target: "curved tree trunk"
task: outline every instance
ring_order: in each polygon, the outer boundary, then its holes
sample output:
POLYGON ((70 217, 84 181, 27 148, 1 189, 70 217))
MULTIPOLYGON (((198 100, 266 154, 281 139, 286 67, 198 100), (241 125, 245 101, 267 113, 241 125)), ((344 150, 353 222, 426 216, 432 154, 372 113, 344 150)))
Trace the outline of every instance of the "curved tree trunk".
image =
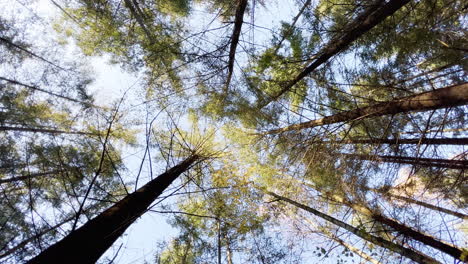
POLYGON ((125 231, 134 221, 143 214, 154 200, 181 174, 189 169, 196 161, 200 160, 199 155, 194 155, 170 169, 123 199, 100 214, 76 230, 26 263, 46 263, 50 264, 71 263, 95 263, 105 252, 125 231))
POLYGON ((430 257, 423 254, 404 247, 379 237, 374 236, 360 229, 354 227, 337 219, 312 208, 276 194, 271 192, 266 192, 270 195, 278 199, 286 202, 307 211, 312 213, 315 215, 320 217, 325 220, 330 222, 351 232, 355 235, 364 239, 365 240, 399 254, 419 263, 439 263, 439 262, 430 257))
POLYGON ((446 108, 468 104, 468 83, 464 83, 435 90, 401 98, 399 99, 370 106, 351 110, 322 118, 285 127, 268 131, 262 134, 276 134, 289 131, 295 131, 330 124, 353 121, 373 117, 407 112, 416 111, 421 111, 446 108))

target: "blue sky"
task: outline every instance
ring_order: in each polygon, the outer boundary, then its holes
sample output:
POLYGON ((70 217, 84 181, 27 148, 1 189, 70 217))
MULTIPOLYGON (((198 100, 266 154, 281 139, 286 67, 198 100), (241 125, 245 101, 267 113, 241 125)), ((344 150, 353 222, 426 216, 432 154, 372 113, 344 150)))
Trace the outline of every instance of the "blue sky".
MULTIPOLYGON (((114 262, 119 264, 152 262, 159 242, 164 241, 168 242, 170 238, 177 234, 177 230, 173 229, 166 221, 169 216, 149 212, 144 215, 127 230, 124 236, 120 238, 106 254, 103 258, 112 258, 119 249, 118 255, 114 262)), ((131 86, 135 89, 127 94, 129 105, 139 100, 138 85, 141 77, 137 74, 130 74, 124 71, 117 65, 109 65, 109 57, 88 57, 89 64, 93 69, 95 81, 90 90, 95 96, 97 105, 105 105, 122 97, 131 86)), ((254 23, 263 25, 277 25, 280 20, 290 21, 297 12, 297 8, 289 0, 287 6, 281 0, 269 4, 267 12, 257 12, 254 23)), ((133 181, 143 154, 143 149, 128 149, 124 156, 128 172, 125 179, 129 182, 133 181)), ((59 10, 46 0, 40 0, 33 6, 41 16, 51 18, 58 14, 59 10)), ((202 28, 207 23, 211 21, 211 17, 207 16, 200 10, 194 10, 192 19, 194 27, 202 28)), ((256 42, 268 42, 271 36, 269 31, 259 28, 253 32, 256 42)), ((251 27, 247 23, 244 28, 244 38, 253 37, 249 32, 251 27)), ((144 180, 148 180, 148 168, 146 164, 143 170, 141 186, 144 180)), ((2 6, 8 5, 9 0, 0 0, 2 6)), ((334 263, 335 259, 321 260, 325 263, 334 263)), ((242 55, 238 55, 238 60, 242 61, 242 55)), ((309 263, 315 263, 316 259, 311 259, 309 263)), ((162 172, 162 167, 154 173, 162 172)), ((250 17, 246 17, 246 21, 250 22, 250 17)), ((174 202, 169 199, 165 203, 174 202)), ((16 0, 17 5, 21 0, 16 0)), ((17 8, 23 8, 19 4, 17 8)), ((214 23, 213 27, 218 26, 214 23)))

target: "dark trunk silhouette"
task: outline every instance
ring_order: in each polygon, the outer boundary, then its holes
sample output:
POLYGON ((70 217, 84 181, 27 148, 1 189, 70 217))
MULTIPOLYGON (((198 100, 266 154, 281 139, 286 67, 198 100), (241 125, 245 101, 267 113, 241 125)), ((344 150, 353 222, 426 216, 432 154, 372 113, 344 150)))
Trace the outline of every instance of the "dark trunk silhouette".
POLYGON ((95 263, 105 252, 125 231, 133 222, 144 213, 153 201, 181 174, 189 169, 196 161, 200 160, 199 155, 193 155, 167 171, 112 206, 79 228, 72 232, 60 241, 53 245, 31 260, 27 263, 46 263, 50 264, 61 263, 95 263))
POLYGON ((240 0, 237 6, 235 16, 233 33, 231 38, 231 42, 229 54, 229 59, 227 69, 228 67, 228 73, 225 86, 225 93, 227 93, 228 92, 233 73, 234 68, 235 56, 237 47, 239 40, 240 35, 243 22, 243 18, 247 4, 248 0, 240 0))
POLYGON ((340 154, 348 158, 351 158, 363 160, 401 164, 407 164, 424 167, 432 167, 452 169, 459 169, 461 170, 468 169, 468 160, 458 159, 445 159, 425 158, 405 157, 401 156, 379 155, 352 154, 351 154, 340 154))
POLYGON ((54 171, 45 172, 39 173, 32 173, 22 176, 18 176, 4 179, 0 179, 0 184, 10 183, 13 182, 29 180, 35 178, 51 175, 54 175, 59 173, 63 171, 57 170, 54 171))
POLYGON ((342 122, 348 122, 378 116, 402 113, 402 112, 421 111, 446 108, 468 104, 468 83, 462 83, 464 84, 455 85, 406 97, 399 99, 370 106, 355 109, 318 119, 281 128, 268 131, 262 134, 275 134, 290 131, 295 131, 330 124, 342 122))
POLYGON ((377 139, 355 139, 336 141, 326 141, 323 143, 344 144, 387 144, 391 145, 406 144, 410 144, 433 145, 468 145, 468 138, 425 138, 403 139, 398 138, 394 139, 381 139, 375 138, 377 139))
POLYGON ((138 5, 134 0, 133 3, 129 0, 124 0, 125 6, 129 9, 130 13, 134 16, 137 21, 137 22, 144 32, 147 37, 150 41, 150 43, 154 43, 154 37, 151 33, 146 26, 144 21, 143 16, 139 7, 138 5))
POLYGON ((0 76, 0 80, 6 81, 7 82, 11 84, 18 85, 27 88, 31 90, 38 91, 56 97, 66 100, 84 105, 89 107, 100 108, 102 108, 101 107, 94 105, 88 102, 82 101, 69 97, 52 92, 33 85, 26 84, 22 82, 15 80, 3 77, 0 76))
POLYGON ((31 56, 32 57, 36 58, 62 70, 66 71, 67 70, 50 61, 32 52, 18 44, 15 43, 10 39, 5 38, 0 36, 0 41, 4 43, 7 47, 12 47, 21 51, 31 56))
POLYGON ((260 105, 260 109, 267 105, 272 101, 275 101, 313 71, 326 62, 333 56, 344 50, 354 41, 393 14, 403 6, 409 2, 409 0, 391 0, 387 3, 381 0, 377 0, 369 4, 369 8, 366 10, 353 21, 346 26, 343 30, 344 34, 334 37, 327 43, 323 49, 319 51, 314 62, 308 66, 292 80, 286 84, 278 94, 271 96, 269 101, 260 105))
POLYGON ((4 126, 0 126, 0 131, 8 131, 27 132, 40 133, 61 134, 82 135, 99 135, 97 134, 92 133, 77 131, 67 131, 55 129, 40 128, 24 127, 16 127, 4 126))
POLYGON ((439 262, 423 254, 404 247, 384 239, 380 237, 374 236, 363 230, 354 227, 335 218, 307 206, 294 201, 285 197, 283 197, 271 192, 266 192, 269 194, 278 199, 293 205, 311 213, 319 217, 351 232, 355 235, 364 239, 372 243, 387 249, 391 251, 399 254, 419 263, 439 263, 439 262))

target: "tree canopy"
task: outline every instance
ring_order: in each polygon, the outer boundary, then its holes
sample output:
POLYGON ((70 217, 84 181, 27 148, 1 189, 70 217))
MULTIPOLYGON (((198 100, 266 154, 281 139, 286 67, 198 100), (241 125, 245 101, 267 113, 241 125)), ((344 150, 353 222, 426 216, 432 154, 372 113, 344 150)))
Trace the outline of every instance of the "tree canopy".
POLYGON ((132 263, 128 250, 137 246, 124 241, 136 225, 158 233, 150 249, 142 249, 137 263, 229 263, 463 263, 468 261, 466 226, 468 218, 468 131, 467 127, 468 84, 468 45, 467 4, 460 0, 282 0, 175 0, 66 0, 4 1, 0 1, 0 228, 0 262, 6 263, 132 263), (147 217, 158 219, 144 226, 147 217))

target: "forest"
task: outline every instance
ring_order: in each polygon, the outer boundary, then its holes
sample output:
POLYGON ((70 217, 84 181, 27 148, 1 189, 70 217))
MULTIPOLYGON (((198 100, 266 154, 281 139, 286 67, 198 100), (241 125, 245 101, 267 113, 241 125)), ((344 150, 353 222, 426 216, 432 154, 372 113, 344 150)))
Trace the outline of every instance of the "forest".
POLYGON ((241 264, 362 263, 468 263, 468 11, 468 2, 459 0, 58 0, 0 0, 0 263, 62 264, 69 263, 241 264))

